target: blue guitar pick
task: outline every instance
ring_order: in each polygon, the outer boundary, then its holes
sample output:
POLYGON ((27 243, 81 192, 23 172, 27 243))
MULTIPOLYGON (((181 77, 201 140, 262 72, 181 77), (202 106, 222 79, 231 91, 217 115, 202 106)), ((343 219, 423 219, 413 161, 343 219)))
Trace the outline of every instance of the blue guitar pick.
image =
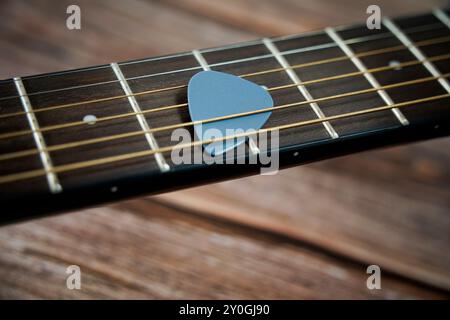
MULTIPOLYGON (((190 80, 188 86, 188 105, 190 116, 193 121, 199 121, 218 117, 263 109, 273 107, 273 100, 269 93, 259 85, 236 76, 225 73, 213 71, 203 71, 194 75, 190 80)), ((198 124, 193 127, 199 140, 206 140, 205 132, 210 129, 216 129, 223 137, 227 136, 226 129, 259 130, 269 118, 272 112, 270 111, 211 122, 198 124)), ((245 141, 246 137, 241 137, 228 142, 222 141, 213 142, 204 147, 206 152, 212 156, 221 154, 237 146, 245 141)))

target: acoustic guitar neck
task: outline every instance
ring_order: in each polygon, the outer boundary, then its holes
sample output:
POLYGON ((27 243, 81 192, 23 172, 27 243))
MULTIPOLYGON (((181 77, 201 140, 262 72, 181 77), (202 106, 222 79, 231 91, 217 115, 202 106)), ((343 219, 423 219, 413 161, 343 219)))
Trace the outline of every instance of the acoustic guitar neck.
MULTIPOLYGON (((84 207, 136 196, 152 194, 259 173, 271 167, 283 168, 385 146, 448 135, 450 131, 450 11, 440 9, 422 15, 383 20, 380 29, 369 30, 365 24, 332 28, 300 35, 259 39, 250 42, 159 57, 26 77, 21 77, 0 81, 0 223, 84 207), (218 71, 237 76, 261 86, 271 94, 274 104, 264 110, 272 113, 261 129, 255 132, 207 140, 198 138, 193 128, 197 123, 190 118, 187 96, 188 82, 194 75, 205 70, 218 71), (242 155, 230 150, 224 156, 225 162, 192 161, 206 144, 245 137, 242 155), (176 129, 184 129, 189 139, 182 142, 173 135, 176 129), (270 162, 250 161, 265 153, 270 162), (175 153, 191 161, 180 162, 174 158, 175 153), (269 140, 262 143, 262 134, 269 140)), ((232 114, 226 117, 235 119, 248 114, 232 114)), ((207 119, 206 122, 213 123, 224 119, 207 119)))

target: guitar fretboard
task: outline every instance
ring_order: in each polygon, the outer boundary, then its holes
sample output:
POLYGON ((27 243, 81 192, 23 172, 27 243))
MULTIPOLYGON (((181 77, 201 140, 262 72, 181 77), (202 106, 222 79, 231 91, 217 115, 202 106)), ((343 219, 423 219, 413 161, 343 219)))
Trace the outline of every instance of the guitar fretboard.
MULTIPOLYGON (((365 25, 332 28, 301 35, 263 39, 241 44, 128 62, 115 63, 89 68, 0 81, 0 197, 8 207, 26 196, 44 202, 50 199, 58 199, 69 207, 78 207, 77 202, 67 200, 81 190, 81 194, 95 193, 87 204, 108 199, 113 194, 124 197, 148 191, 155 192, 197 182, 177 182, 184 171, 184 179, 195 179, 195 174, 189 171, 189 166, 173 164, 169 151, 179 142, 171 140, 172 128, 187 128, 195 140, 188 112, 186 92, 189 79, 201 70, 216 70, 240 76, 268 88, 275 105, 264 129, 280 128, 279 150, 292 150, 307 145, 331 144, 355 136, 428 124, 437 129, 450 114, 449 100, 450 90, 450 19, 448 10, 437 10, 432 13, 411 17, 384 20, 380 30, 368 30, 365 25), (123 189, 132 187, 134 181, 138 184, 137 191, 123 189)), ((305 160, 288 159, 285 163, 289 165, 305 160)), ((251 153, 260 146, 249 145, 247 152, 251 153)), ((245 174, 245 169, 238 169, 238 174, 245 174)), ((216 179, 227 178, 225 172, 216 179)), ((293 152, 291 157, 297 157, 298 152, 293 152)), ((369 149, 370 145, 356 149, 369 149)), ((211 177, 198 182, 215 179, 211 177)))

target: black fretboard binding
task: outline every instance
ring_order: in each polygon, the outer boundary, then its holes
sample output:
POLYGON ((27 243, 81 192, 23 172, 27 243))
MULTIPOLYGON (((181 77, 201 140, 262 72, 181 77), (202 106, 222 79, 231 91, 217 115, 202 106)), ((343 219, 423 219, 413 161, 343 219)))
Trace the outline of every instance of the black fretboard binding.
MULTIPOLYGON (((24 199, 32 199, 40 203, 55 202, 41 212, 60 210, 148 192, 155 192, 254 172, 240 167, 231 169, 211 167, 172 164, 170 152, 177 142, 171 141, 171 128, 184 127, 194 136, 187 108, 186 87, 190 78, 201 70, 221 71, 243 77, 268 88, 274 100, 274 111, 263 129, 280 128, 280 153, 283 166, 306 162, 393 143, 396 139, 382 141, 381 137, 406 130, 417 132, 397 141, 412 141, 420 138, 447 134, 450 96, 450 19, 448 10, 437 10, 418 16, 384 20, 381 30, 368 30, 365 25, 330 28, 301 35, 261 39, 241 44, 127 62, 115 63, 95 67, 0 81, 0 198, 8 209, 24 199), (359 137, 367 137, 367 147, 359 140, 350 147, 345 144, 359 137), (70 200, 76 196, 91 197, 81 203, 70 200), (298 161, 293 155, 304 149, 298 161)), ((249 136, 248 154, 258 154, 263 147, 249 136)))

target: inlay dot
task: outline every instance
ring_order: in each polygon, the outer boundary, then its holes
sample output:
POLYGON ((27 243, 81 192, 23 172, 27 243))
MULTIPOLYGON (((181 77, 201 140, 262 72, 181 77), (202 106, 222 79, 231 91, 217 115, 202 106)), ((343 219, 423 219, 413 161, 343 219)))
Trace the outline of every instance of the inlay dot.
POLYGON ((97 119, 98 118, 94 115, 87 115, 83 117, 83 122, 85 122, 87 124, 92 125, 96 123, 97 119))
POLYGON ((395 70, 400 70, 403 68, 400 66, 400 62, 396 60, 393 60, 389 62, 389 66, 393 68, 395 70))

